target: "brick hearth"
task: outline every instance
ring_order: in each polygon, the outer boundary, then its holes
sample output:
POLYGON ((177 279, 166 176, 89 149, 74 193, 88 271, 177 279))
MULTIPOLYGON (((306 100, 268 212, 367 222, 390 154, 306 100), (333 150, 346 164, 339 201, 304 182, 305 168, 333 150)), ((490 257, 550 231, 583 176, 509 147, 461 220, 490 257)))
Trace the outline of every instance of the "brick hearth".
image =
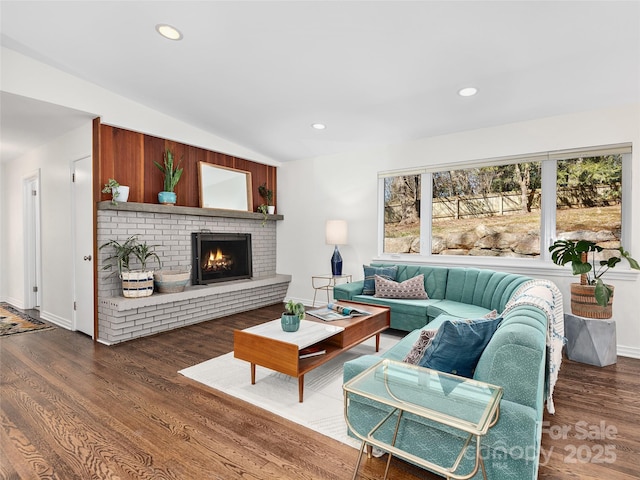
MULTIPOLYGON (((154 293, 151 297, 129 298, 122 296, 120 279, 101 269, 110 253, 107 248, 98 253, 98 341, 108 345, 280 302, 284 300, 291 276, 276 274, 276 220, 282 220, 282 215, 269 215, 263 226, 263 215, 258 213, 134 203, 113 204, 101 201, 98 205, 98 224, 97 241, 99 246, 112 239, 120 242, 135 234, 150 245, 158 245, 154 249, 161 259, 163 269, 189 269, 191 262, 191 232, 206 230, 213 232, 249 233, 252 237, 253 256, 252 260, 253 278, 200 286, 189 286, 181 293, 154 293)), ((153 260, 151 268, 157 268, 153 260)))

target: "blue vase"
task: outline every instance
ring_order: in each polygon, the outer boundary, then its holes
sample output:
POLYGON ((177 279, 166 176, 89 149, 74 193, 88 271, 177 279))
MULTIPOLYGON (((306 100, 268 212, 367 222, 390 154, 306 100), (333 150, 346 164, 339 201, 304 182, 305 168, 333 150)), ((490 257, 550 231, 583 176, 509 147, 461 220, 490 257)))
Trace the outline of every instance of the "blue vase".
POLYGON ((158 193, 158 200, 160 204, 171 205, 175 205, 177 198, 175 192, 171 192, 163 191, 158 193))
POLYGON ((295 332, 299 329, 300 323, 300 319, 298 315, 289 315, 283 313, 281 316, 281 326, 283 331, 288 332, 295 332))

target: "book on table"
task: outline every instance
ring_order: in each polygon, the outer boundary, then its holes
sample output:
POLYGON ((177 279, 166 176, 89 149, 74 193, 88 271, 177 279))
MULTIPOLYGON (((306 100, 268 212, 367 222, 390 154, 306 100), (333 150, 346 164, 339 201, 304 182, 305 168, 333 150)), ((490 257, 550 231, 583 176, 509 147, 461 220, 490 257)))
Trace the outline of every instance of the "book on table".
POLYGON ((319 346, 311 346, 299 350, 299 358, 302 359, 311 357, 321 355, 326 353, 326 349, 323 348, 319 346))
POLYGON ((341 305, 334 303, 330 303, 325 307, 313 310, 308 310, 306 313, 326 321, 332 321, 346 319, 370 314, 371 313, 363 309, 351 306, 341 305))

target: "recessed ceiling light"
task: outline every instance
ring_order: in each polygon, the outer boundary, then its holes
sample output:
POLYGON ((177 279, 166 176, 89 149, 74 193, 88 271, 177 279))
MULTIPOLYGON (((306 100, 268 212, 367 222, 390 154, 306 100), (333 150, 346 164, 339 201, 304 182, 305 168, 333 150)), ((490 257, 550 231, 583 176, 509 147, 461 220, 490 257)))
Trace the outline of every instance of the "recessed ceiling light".
POLYGON ((315 123, 311 125, 313 129, 322 130, 326 128, 326 125, 321 123, 315 123))
POLYGON ((477 88, 471 87, 466 87, 458 91, 459 96, 467 97, 476 95, 478 91, 477 88))
POLYGON ((170 25, 166 24, 158 24, 155 28, 159 34, 168 39, 173 40, 181 40, 183 37, 182 33, 174 27, 170 25))

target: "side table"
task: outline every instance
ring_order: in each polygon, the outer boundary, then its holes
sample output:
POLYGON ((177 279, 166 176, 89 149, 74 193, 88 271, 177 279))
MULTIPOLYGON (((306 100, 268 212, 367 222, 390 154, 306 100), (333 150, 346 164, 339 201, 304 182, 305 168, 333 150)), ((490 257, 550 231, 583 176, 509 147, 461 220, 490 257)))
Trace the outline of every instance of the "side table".
POLYGON ((314 290, 313 307, 315 307, 316 301, 316 296, 318 292, 323 290, 326 291, 327 300, 327 304, 330 302, 329 291, 333 289, 334 285, 338 284, 339 282, 344 281, 344 283, 352 283, 352 275, 346 274, 339 275, 325 274, 319 275, 312 275, 312 286, 314 290))
MULTIPOLYGON (((384 359, 350 380, 343 385, 345 419, 348 427, 362 442, 352 480, 356 480, 365 444, 377 447, 389 453, 384 476, 386 480, 392 455, 433 471, 448 478, 462 480, 471 478, 480 470, 484 479, 487 478, 482 456, 481 439, 498 420, 500 403, 503 393, 502 387, 388 359, 384 359), (459 450, 454 448, 443 456, 438 453, 432 458, 426 458, 419 454, 409 451, 412 443, 397 444, 398 437, 402 437, 401 431, 405 414, 413 415, 460 431, 461 435, 455 443, 459 450), (359 396, 390 407, 385 411, 381 409, 371 414, 379 417, 369 419, 374 428, 361 431, 351 423, 350 399, 354 396, 359 396), (467 455, 475 460, 471 472, 458 472, 462 461, 467 455)), ((425 424, 425 435, 437 441, 438 430, 433 431, 425 424)), ((421 442, 428 444, 430 439, 420 438, 421 442)))
POLYGON ((591 365, 602 367, 615 364, 617 360, 616 329, 615 319, 592 319, 565 313, 565 335, 567 339, 566 352, 570 360, 591 365))

